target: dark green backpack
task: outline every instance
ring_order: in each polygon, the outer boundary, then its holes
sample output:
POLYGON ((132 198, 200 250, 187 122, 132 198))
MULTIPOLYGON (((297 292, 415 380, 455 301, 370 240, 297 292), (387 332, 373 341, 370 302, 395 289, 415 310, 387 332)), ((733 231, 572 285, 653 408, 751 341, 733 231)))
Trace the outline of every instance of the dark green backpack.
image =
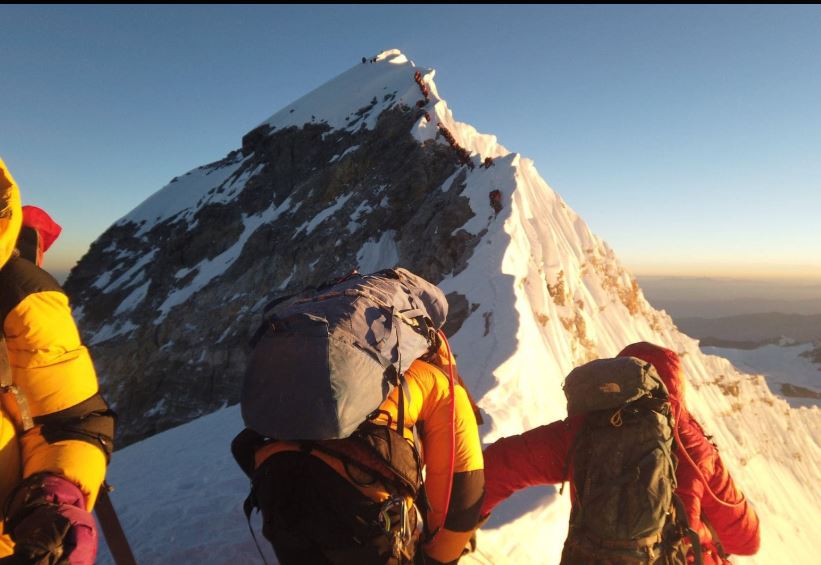
MULTIPOLYGON (((667 389, 651 364, 632 357, 594 360, 573 370, 566 379, 564 389, 568 402, 568 416, 584 415, 584 424, 575 441, 568 460, 568 470, 572 467, 572 476, 564 475, 572 482, 575 493, 568 534, 562 556, 562 564, 687 564, 685 536, 692 534, 686 523, 686 516, 674 492, 676 488, 673 422, 667 389)), ((696 556, 700 557, 697 536, 693 535, 696 556)))

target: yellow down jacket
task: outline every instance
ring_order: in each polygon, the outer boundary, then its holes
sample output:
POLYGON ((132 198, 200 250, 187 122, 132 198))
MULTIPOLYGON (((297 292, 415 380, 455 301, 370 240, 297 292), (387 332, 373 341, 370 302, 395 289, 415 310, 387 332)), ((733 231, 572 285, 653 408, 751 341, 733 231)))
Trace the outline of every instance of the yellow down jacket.
MULTIPOLYGON (((113 414, 99 395, 96 374, 88 351, 82 344, 68 304, 68 298, 53 278, 28 260, 18 257, 15 248, 22 217, 19 189, 0 158, 0 298, 0 318, 3 324, 3 361, 8 363, 11 386, 0 387, 0 519, 7 518, 2 514, 7 499, 21 481, 37 473, 50 472, 60 474, 78 485, 86 496, 88 511, 92 509, 104 477, 113 434, 113 414)), ((0 520, 0 558, 13 553, 13 543, 4 530, 0 520)))
MULTIPOLYGON (((442 564, 457 561, 476 528, 484 493, 484 467, 478 428, 472 405, 465 388, 455 385, 455 455, 453 481, 445 517, 445 500, 450 482, 451 432, 451 404, 449 379, 440 367, 417 359, 404 374, 407 392, 404 396, 404 436, 412 440, 415 426, 420 442, 420 452, 425 469, 424 488, 429 507, 425 518, 430 530, 439 532, 422 547, 426 555, 442 564)), ((333 468, 370 498, 381 500, 388 498, 388 492, 376 492, 350 479, 345 463, 319 450, 310 452, 333 468)), ((395 428, 398 417, 399 387, 393 389, 381 406, 373 422, 395 428)), ((279 452, 302 449, 299 443, 277 441, 265 445, 257 450, 255 457, 257 469, 269 457, 279 452)), ((447 368, 447 362, 441 358, 436 362, 447 368)))

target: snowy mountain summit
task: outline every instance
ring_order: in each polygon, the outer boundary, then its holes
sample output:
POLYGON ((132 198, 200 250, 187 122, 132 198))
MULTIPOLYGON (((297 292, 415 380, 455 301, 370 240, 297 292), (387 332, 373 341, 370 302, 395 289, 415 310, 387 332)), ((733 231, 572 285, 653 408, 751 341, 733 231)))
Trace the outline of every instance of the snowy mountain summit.
MULTIPOLYGON (((573 367, 597 357, 611 357, 630 342, 647 340, 679 351, 689 380, 688 405, 718 444, 732 473, 761 516, 763 544, 755 563, 811 563, 821 520, 821 491, 817 488, 821 461, 821 412, 817 409, 793 409, 771 394, 762 377, 738 373, 725 359, 702 355, 696 342, 678 331, 669 316, 650 307, 635 279, 619 263, 615 254, 542 179, 531 161, 504 148, 494 138, 457 121, 435 87, 433 70, 419 67, 395 49, 360 63, 273 115, 243 137, 242 146, 222 159, 179 176, 105 231, 74 269, 66 283, 87 342, 92 348, 104 391, 120 414, 120 436, 131 442, 237 402, 250 337, 260 322, 264 305, 274 298, 358 269, 364 273, 399 264, 440 285, 452 305, 447 329, 465 379, 488 418, 481 431, 486 442, 566 416, 562 380, 573 367)), ((557 563, 566 531, 570 499, 548 488, 502 505, 480 535, 476 563, 557 563)), ((116 453, 113 473, 134 448, 144 455, 154 439, 116 453)), ((124 521, 139 520, 139 507, 130 502, 124 521)), ((164 553, 156 537, 151 542, 155 557, 164 553)), ((181 556, 178 539, 166 554, 181 556)), ((242 516, 225 515, 225 521, 243 520, 242 516)), ((226 444, 218 456, 230 459, 226 444)))

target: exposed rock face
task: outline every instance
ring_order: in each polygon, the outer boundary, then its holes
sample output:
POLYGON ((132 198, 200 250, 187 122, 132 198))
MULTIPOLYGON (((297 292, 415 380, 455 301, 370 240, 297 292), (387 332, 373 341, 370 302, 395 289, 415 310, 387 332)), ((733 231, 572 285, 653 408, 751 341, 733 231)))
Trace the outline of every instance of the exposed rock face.
MULTIPOLYGON (((272 298, 339 276, 355 268, 366 271, 373 267, 373 253, 356 255, 367 246, 434 282, 463 268, 479 238, 458 228, 474 215, 462 193, 465 173, 459 174, 453 148, 433 141, 421 144, 409 134, 422 110, 398 106, 379 115, 375 128, 349 133, 331 129, 323 123, 272 131, 264 125, 245 136, 242 149, 198 170, 208 176, 235 166, 228 178, 208 191, 214 201, 202 204, 190 218, 181 213, 150 226, 123 219, 104 233, 72 271, 65 286, 81 319, 80 325, 92 349, 104 393, 120 415, 119 445, 126 444, 237 401, 248 348, 248 340, 260 322, 263 306, 272 298), (201 285, 208 269, 218 269, 226 254, 233 260, 227 269, 201 285), (220 200, 246 177, 248 181, 227 200, 220 200)), ((451 325, 468 312, 467 304, 456 307, 451 325)))

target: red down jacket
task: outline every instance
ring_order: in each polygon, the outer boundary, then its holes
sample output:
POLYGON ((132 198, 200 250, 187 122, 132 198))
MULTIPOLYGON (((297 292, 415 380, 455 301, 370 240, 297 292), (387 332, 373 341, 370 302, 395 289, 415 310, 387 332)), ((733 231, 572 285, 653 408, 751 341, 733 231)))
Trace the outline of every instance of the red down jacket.
MULTIPOLYGON (((684 504, 691 528, 698 533, 702 544, 704 565, 716 565, 728 562, 719 556, 718 542, 727 554, 750 555, 757 553, 760 544, 759 521, 755 512, 735 485, 716 448, 707 438, 699 424, 686 409, 684 395, 685 382, 678 355, 673 351, 645 342, 627 346, 619 355, 636 357, 652 364, 666 384, 677 419, 679 447, 679 464, 676 471, 678 486, 676 492, 684 504), (682 447, 692 461, 681 453, 682 447)), ((574 417, 541 426, 518 435, 500 439, 484 450, 486 493, 481 515, 487 515, 496 505, 516 491, 529 486, 564 482, 565 464, 574 439, 582 424, 582 418, 574 417)))

